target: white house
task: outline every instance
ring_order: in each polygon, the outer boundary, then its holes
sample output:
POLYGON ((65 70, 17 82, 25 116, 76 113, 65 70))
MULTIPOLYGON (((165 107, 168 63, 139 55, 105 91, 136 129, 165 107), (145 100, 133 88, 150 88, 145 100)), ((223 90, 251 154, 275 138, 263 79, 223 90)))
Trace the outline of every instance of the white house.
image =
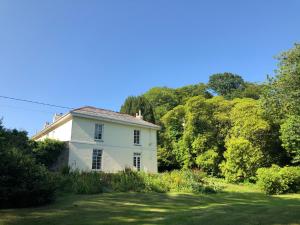
POLYGON ((87 170, 99 170, 107 172, 116 172, 127 168, 131 168, 148 172, 157 172, 157 131, 161 127, 143 120, 140 112, 135 116, 137 117, 88 106, 75 109, 64 115, 59 114, 54 116, 53 123, 46 123, 45 128, 32 137, 33 140, 41 140, 48 138, 64 141, 68 143, 68 153, 66 159, 68 164, 72 169, 87 170))

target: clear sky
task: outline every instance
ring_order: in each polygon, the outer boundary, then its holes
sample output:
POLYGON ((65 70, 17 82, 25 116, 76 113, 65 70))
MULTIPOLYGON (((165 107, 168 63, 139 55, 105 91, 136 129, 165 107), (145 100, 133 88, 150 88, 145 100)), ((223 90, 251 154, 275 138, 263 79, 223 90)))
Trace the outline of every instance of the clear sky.
MULTIPOLYGON (((22 98, 71 107, 89 105, 118 111, 125 98, 130 95, 139 95, 154 86, 180 87, 184 85, 207 81, 211 74, 225 71, 239 74, 249 81, 264 81, 267 74, 272 74, 277 65, 274 57, 284 50, 291 48, 295 42, 300 42, 300 0, 250 0, 246 1, 234 0, 194 0, 108 0, 104 1, 98 0, 35 0, 0 0, 0 95, 22 98)), ((44 121, 51 121, 53 112, 65 112, 65 110, 0 99, 0 116, 7 127, 27 130, 31 136, 44 125, 44 121)))

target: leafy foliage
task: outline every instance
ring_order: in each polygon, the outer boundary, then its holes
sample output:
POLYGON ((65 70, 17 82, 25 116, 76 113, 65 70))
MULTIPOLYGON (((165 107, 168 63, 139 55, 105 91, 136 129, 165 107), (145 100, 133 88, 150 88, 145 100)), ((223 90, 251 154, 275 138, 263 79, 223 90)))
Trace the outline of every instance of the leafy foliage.
POLYGON ((51 139, 44 139, 46 140, 36 142, 34 143, 34 147, 32 151, 34 156, 38 162, 44 165, 49 168, 55 163, 61 153, 66 147, 64 142, 59 141, 51 139))
POLYGON ((300 167, 287 167, 281 168, 276 165, 271 166, 273 167, 267 168, 260 168, 257 172, 258 184, 261 188, 263 190, 268 194, 280 194, 290 192, 296 192, 300 190, 300 167))
POLYGON ((296 164, 300 164, 300 116, 290 116, 290 117, 286 119, 284 123, 281 125, 281 129, 280 130, 281 134, 280 139, 281 137, 283 147, 284 147, 292 158, 292 162, 296 164))
POLYGON ((0 149, 0 168, 1 172, 0 181, 0 207, 23 207, 27 206, 40 205, 51 201, 54 197, 55 185, 51 176, 45 167, 36 163, 34 159, 31 155, 24 153, 23 150, 16 147, 0 149))
POLYGON ((208 85, 213 91, 219 95, 226 96, 224 97, 229 97, 233 92, 243 90, 245 87, 244 81, 242 77, 241 76, 226 72, 224 73, 222 73, 214 74, 210 76, 208 85))
POLYGON ((225 136, 228 130, 229 122, 229 116, 228 114, 231 107, 229 101, 225 100, 221 97, 215 97, 209 99, 199 96, 190 98, 185 105, 178 106, 172 110, 171 110, 161 119, 164 129, 163 135, 164 139, 162 144, 168 152, 172 152, 176 159, 177 163, 185 168, 198 167, 209 173, 218 174, 218 164, 222 157, 224 141, 225 136))
POLYGON ((300 115, 300 89, 299 91, 300 83, 300 44, 295 44, 294 48, 281 54, 279 57, 279 62, 278 69, 276 72, 276 77, 272 78, 269 78, 269 82, 264 91, 262 98, 262 103, 263 107, 266 111, 266 114, 270 116, 275 122, 280 123, 284 119, 291 115, 300 115))
POLYGON ((47 150, 56 149, 61 146, 61 143, 52 144, 55 142, 53 141, 47 141, 38 143, 28 140, 27 133, 23 131, 5 129, 2 125, 0 120, 0 169, 1 173, 0 178, 0 207, 21 207, 39 205, 52 201, 54 197, 56 186, 52 176, 42 163, 47 164, 54 160, 54 157, 51 152, 40 152, 36 155, 33 149, 35 147, 40 150, 47 150))
POLYGON ((240 137, 238 138, 231 138, 226 144, 227 149, 224 154, 225 161, 220 165, 222 172, 228 182, 236 182, 243 181, 247 179, 254 179, 256 171, 262 164, 263 154, 259 148, 253 146, 253 144, 245 138, 240 137))
POLYGON ((142 96, 129 96, 121 107, 120 112, 123 113, 125 113, 134 116, 141 110, 142 116, 143 114, 143 119, 149 122, 155 123, 154 113, 153 110, 152 106, 146 98, 142 96))
POLYGON ((170 88, 164 87, 154 87, 156 88, 152 88, 143 95, 150 103, 153 107, 154 109, 155 121, 159 121, 161 117, 176 106, 179 105, 179 101, 178 97, 175 92, 175 90, 170 88))

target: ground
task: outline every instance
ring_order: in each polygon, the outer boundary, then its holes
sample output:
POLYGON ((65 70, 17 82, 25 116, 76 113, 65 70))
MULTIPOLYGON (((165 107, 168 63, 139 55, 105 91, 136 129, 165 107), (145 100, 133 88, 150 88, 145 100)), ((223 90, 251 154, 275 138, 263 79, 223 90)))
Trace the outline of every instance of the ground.
POLYGON ((226 185, 226 187, 221 193, 213 194, 195 194, 173 193, 164 194, 160 193, 109 193, 94 195, 64 195, 59 197, 55 203, 42 207, 23 209, 14 209, 0 210, 0 225, 16 224, 29 225, 72 225, 113 224, 117 225, 136 224, 166 224, 170 225, 197 224, 214 224, 212 225, 225 224, 235 225, 240 224, 258 225, 267 224, 300 224, 300 194, 292 194, 276 196, 267 196, 259 191, 254 186, 244 185, 226 185))

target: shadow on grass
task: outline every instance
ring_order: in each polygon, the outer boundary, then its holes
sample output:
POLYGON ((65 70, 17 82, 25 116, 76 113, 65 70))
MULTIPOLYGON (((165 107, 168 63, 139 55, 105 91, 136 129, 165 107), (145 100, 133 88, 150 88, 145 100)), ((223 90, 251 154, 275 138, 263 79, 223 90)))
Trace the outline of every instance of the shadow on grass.
POLYGON ((5 224, 14 224, 55 225, 62 224, 66 225, 103 224, 168 224, 172 225, 177 224, 255 224, 300 224, 300 195, 291 195, 275 197, 267 196, 261 193, 239 193, 230 192, 209 195, 181 194, 136 193, 114 193, 98 195, 71 195, 60 198, 55 204, 44 207, 28 209, 12 210, 6 210, 0 211, 5 216, 12 215, 11 223, 2 223, 5 224))

